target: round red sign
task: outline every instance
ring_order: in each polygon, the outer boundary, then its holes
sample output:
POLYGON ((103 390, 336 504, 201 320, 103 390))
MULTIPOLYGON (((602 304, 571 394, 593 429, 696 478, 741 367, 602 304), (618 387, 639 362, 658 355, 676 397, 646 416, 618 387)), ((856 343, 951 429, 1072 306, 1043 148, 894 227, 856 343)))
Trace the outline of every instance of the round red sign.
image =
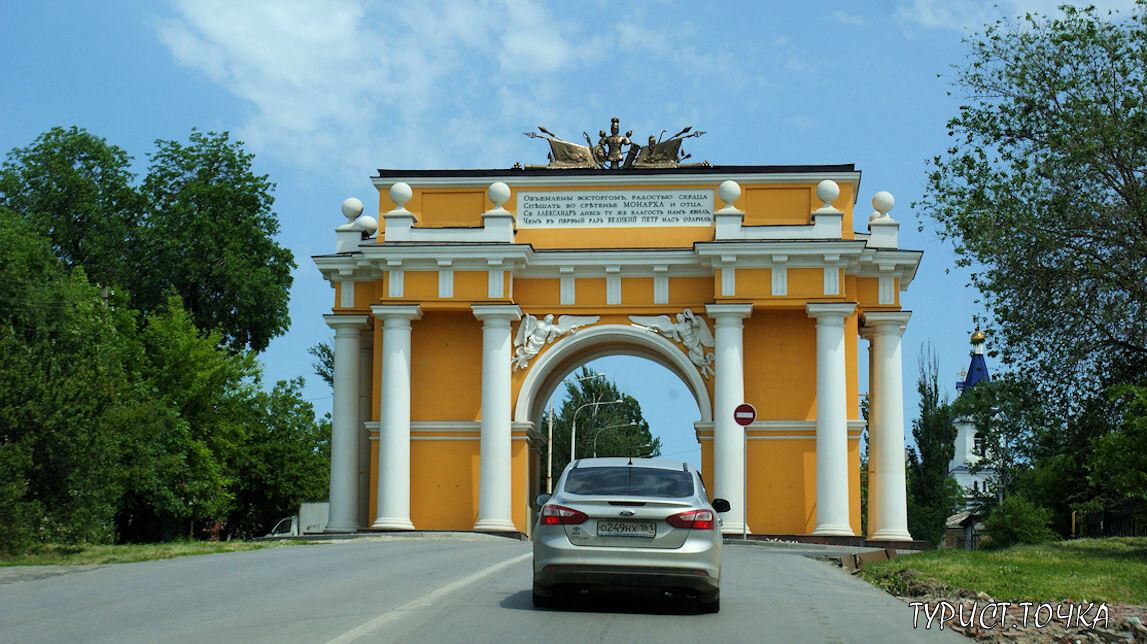
POLYGON ((753 405, 746 403, 742 403, 735 408, 734 413, 734 419, 737 424, 744 426, 749 425, 755 421, 756 417, 756 411, 753 405))

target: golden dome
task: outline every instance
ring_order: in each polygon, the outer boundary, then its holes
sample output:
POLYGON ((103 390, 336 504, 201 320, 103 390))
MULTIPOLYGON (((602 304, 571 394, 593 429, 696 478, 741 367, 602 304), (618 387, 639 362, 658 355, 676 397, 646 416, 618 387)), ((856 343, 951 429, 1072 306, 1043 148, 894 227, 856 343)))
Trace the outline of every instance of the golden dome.
POLYGON ((978 329, 971 335, 971 343, 974 345, 978 345, 984 343, 986 339, 986 335, 978 329))

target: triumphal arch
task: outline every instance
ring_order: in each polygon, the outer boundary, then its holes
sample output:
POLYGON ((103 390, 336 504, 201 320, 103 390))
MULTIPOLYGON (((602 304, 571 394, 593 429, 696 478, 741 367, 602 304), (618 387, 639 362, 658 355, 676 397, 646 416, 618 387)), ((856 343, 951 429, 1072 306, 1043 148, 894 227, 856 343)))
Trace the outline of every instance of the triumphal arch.
POLYGON ((529 533, 539 458, 545 452, 542 408, 566 375, 588 360, 617 353, 641 356, 665 366, 687 385, 701 412, 692 429, 700 444, 703 475, 710 492, 731 502, 722 530, 731 533, 850 536, 860 533, 859 360, 868 360, 870 416, 869 539, 908 540, 905 496, 901 337, 910 314, 900 308, 900 296, 915 275, 921 253, 900 249, 891 194, 876 192, 871 215, 853 209, 860 195, 860 173, 852 165, 736 166, 685 163, 682 142, 699 134, 687 128, 668 139, 621 134, 616 118, 599 137, 573 143, 539 127, 549 151, 549 163, 492 170, 380 170, 373 182, 380 194, 380 222, 361 214, 361 203, 349 198, 342 209, 349 220, 337 228, 337 252, 313 258, 334 289, 334 305, 326 320, 335 333, 329 530, 464 530, 529 533), (737 423, 732 410, 744 401, 756 406, 757 418, 745 428, 737 423))

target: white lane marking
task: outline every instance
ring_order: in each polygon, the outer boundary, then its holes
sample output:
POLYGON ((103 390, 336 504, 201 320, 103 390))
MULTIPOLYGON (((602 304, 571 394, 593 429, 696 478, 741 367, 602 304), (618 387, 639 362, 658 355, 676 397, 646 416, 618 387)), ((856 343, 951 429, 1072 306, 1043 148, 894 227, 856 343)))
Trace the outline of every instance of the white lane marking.
POLYGON ((342 644, 354 641, 403 616, 410 611, 430 606, 433 602, 442 597, 488 577, 506 568, 531 557, 533 553, 526 553, 501 562, 450 583, 427 594, 389 611, 381 614, 367 622, 328 641, 327 644, 342 644))

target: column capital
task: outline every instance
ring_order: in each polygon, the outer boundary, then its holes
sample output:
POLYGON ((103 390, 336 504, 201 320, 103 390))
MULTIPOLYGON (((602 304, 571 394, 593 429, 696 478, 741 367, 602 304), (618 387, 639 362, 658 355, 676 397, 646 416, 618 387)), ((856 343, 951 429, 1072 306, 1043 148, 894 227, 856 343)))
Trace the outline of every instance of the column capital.
POLYGON ((710 317, 714 319, 717 324, 721 324, 725 321, 739 323, 742 319, 751 315, 753 308, 752 303, 716 303, 716 304, 706 304, 706 314, 710 317))
POLYGON ((909 311, 892 311, 888 312, 867 312, 862 315, 863 328, 867 329, 871 329, 871 333, 878 334, 887 334, 894 333, 898 335, 902 334, 912 313, 909 311))
POLYGON ((339 331, 348 330, 358 330, 368 327, 369 317, 363 314, 349 315, 326 314, 323 318, 327 325, 338 333, 339 331))
POLYGON ((813 303, 811 302, 806 304, 806 312, 809 317, 816 318, 818 321, 826 319, 837 318, 841 320, 851 315, 855 310, 857 304, 852 302, 844 303, 813 303))
POLYGON ((414 320, 422 319, 422 311, 420 305, 371 305, 371 312, 374 317, 384 322, 395 320, 403 320, 407 322, 414 320))
POLYGON ((517 305, 471 305, 471 310, 476 318, 484 322, 488 320, 503 320, 510 322, 521 319, 521 308, 517 305))

